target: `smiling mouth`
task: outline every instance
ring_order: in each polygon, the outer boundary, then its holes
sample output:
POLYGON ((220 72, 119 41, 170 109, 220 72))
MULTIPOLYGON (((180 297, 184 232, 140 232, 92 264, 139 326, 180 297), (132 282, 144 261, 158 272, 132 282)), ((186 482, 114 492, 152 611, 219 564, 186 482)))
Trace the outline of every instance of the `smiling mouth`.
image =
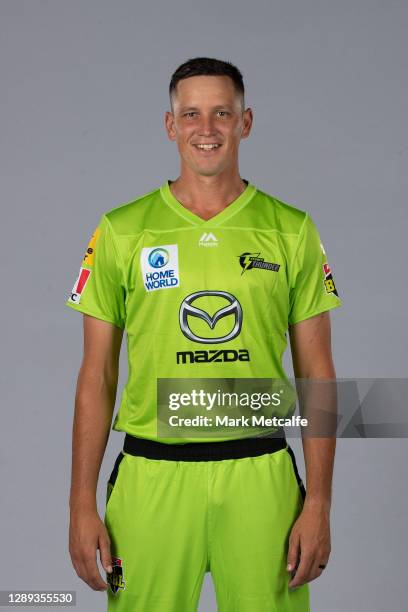
POLYGON ((218 143, 211 143, 209 144, 193 144, 193 146, 197 149, 201 151, 214 151, 219 149, 222 145, 218 143))

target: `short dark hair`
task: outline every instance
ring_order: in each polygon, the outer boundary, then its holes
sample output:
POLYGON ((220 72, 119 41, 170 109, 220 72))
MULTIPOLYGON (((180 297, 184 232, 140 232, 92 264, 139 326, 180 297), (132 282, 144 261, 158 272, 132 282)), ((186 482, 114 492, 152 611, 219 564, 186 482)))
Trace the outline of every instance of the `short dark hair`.
POLYGON ((232 80, 237 94, 241 96, 242 104, 242 108, 244 108, 244 99, 245 91, 242 74, 238 68, 230 62, 206 57, 197 57, 188 60, 179 66, 173 74, 170 81, 169 90, 170 102, 172 107, 172 97, 176 90, 177 84, 180 80, 195 76, 229 76, 232 80))

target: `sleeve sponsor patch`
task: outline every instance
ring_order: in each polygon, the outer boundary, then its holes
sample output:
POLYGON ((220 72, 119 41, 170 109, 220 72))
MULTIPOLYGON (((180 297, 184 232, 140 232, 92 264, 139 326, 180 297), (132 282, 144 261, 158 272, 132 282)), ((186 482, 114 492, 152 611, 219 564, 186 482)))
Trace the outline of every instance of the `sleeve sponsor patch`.
POLYGON ((69 301, 75 304, 79 304, 80 302, 81 296, 85 288, 87 282, 91 274, 91 270, 86 268, 81 267, 79 274, 76 280, 70 296, 68 300, 69 301))
POLYGON ((94 262, 94 255, 97 241, 101 232, 100 228, 98 226, 94 232, 90 240, 85 253, 83 260, 83 265, 92 266, 94 262))

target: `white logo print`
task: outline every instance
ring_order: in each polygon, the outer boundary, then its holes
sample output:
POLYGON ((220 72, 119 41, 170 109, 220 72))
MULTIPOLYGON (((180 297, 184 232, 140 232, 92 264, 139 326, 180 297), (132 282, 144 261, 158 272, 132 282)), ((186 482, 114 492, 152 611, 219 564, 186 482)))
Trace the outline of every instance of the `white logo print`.
POLYGON ((203 233, 199 241, 199 246, 209 247, 213 247, 218 246, 218 241, 216 237, 215 237, 213 233, 205 233, 207 232, 203 233))
POLYGON ((160 245, 152 247, 146 247, 142 248, 140 258, 141 269, 144 285, 147 292, 178 287, 180 286, 179 268, 178 259, 178 247, 176 243, 169 245, 160 245))

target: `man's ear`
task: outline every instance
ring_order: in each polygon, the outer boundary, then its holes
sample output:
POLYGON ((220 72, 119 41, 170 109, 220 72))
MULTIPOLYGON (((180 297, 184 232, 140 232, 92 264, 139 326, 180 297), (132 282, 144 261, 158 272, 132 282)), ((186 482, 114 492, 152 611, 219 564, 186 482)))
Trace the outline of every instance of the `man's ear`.
POLYGON ((244 112, 243 123, 243 128, 241 138, 247 138, 249 135, 252 127, 253 121, 253 114, 252 110, 249 106, 244 112))
POLYGON ((176 139, 176 135, 174 127, 174 117, 171 111, 166 111, 165 116, 165 125, 167 133, 169 140, 175 141, 174 140, 176 139))

